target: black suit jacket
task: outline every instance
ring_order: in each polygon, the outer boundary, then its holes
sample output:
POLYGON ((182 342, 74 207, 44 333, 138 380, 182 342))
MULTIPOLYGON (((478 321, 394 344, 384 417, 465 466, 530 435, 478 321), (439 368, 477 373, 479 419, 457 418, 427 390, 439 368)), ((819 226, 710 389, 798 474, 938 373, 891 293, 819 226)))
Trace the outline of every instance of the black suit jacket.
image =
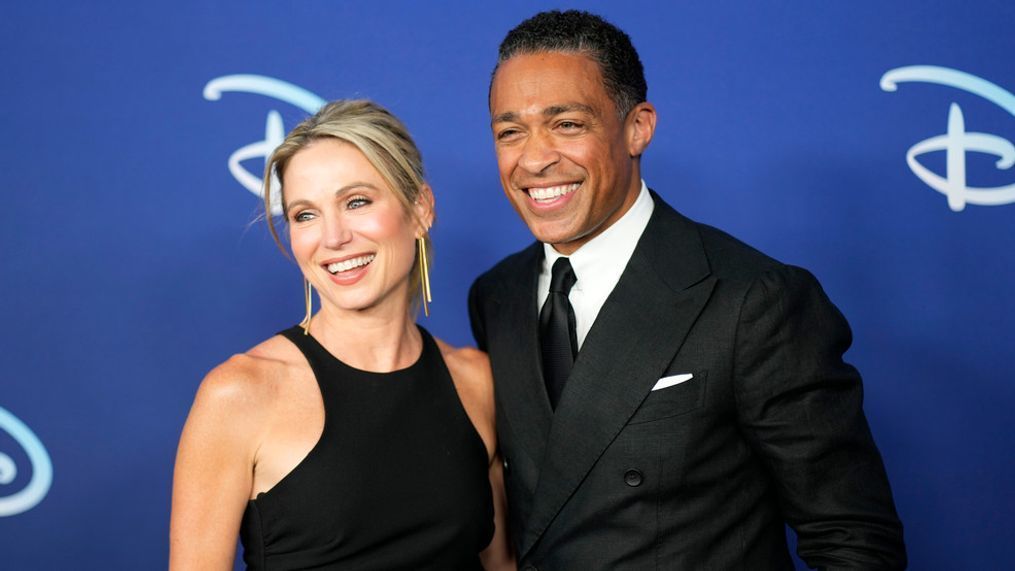
POLYGON ((793 569, 785 541, 784 521, 798 533, 798 553, 810 566, 832 568, 903 568, 906 562, 900 522, 895 511, 885 471, 862 410, 862 389, 858 371, 841 360, 852 339, 847 323, 808 272, 771 259, 726 234, 681 216, 654 194, 655 211, 629 263, 586 338, 554 414, 549 405, 540 366, 536 285, 543 252, 539 242, 503 260, 473 283, 469 301, 473 331, 479 347, 489 353, 495 380, 500 449, 505 460, 510 528, 520 564, 541 569, 793 569), (657 391, 650 390, 661 377, 691 374, 692 379, 657 391))

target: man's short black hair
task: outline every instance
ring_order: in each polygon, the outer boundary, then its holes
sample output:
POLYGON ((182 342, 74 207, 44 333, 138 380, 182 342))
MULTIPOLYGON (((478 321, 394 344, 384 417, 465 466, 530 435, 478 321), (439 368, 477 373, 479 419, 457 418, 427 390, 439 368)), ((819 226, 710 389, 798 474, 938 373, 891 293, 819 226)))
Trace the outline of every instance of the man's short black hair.
POLYGON ((500 45, 497 65, 494 70, 494 76, 501 63, 517 55, 550 52, 576 53, 586 55, 598 63, 604 82, 604 86, 614 103, 621 117, 625 117, 634 106, 647 100, 647 86, 641 61, 627 34, 601 17, 584 11, 572 10, 562 11, 554 10, 539 13, 521 23, 509 32, 500 45))

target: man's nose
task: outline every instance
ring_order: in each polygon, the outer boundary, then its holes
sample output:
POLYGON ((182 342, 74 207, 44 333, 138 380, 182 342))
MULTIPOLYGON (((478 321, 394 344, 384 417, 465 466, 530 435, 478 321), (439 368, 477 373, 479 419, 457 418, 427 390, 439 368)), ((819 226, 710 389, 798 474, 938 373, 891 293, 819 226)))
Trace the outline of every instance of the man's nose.
POLYGON ((548 134, 533 133, 525 140, 520 158, 518 163, 520 167, 533 174, 537 174, 541 173, 560 160, 560 155, 548 134))

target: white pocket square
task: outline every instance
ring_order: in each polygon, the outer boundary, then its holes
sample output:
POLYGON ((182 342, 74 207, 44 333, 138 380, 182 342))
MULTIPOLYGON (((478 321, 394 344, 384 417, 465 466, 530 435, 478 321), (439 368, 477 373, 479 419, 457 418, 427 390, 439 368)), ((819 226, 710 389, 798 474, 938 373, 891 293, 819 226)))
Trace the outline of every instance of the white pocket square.
POLYGON ((655 391, 673 386, 687 381, 693 379, 693 374, 688 373, 686 374, 681 374, 669 376, 660 379, 653 387, 650 391, 655 391))

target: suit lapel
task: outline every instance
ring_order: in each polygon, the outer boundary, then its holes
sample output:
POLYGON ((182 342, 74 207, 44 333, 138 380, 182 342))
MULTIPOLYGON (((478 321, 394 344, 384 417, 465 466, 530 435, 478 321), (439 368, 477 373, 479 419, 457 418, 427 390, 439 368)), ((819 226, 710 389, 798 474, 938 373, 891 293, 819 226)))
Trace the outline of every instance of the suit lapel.
POLYGON ((654 194, 656 209, 623 275, 601 310, 581 349, 552 421, 546 443, 533 505, 521 543, 520 560, 531 549, 638 407, 672 359, 707 301, 714 286, 697 230, 693 223, 676 213, 654 194))
POLYGON ((543 455, 553 413, 546 395, 540 364, 536 292, 540 263, 543 257, 541 244, 536 243, 522 253, 511 280, 503 282, 497 298, 499 304, 498 317, 490 322, 498 324, 488 335, 496 338, 490 346, 503 348, 490 356, 497 359, 493 364, 497 381, 495 388, 500 411, 507 416, 508 423, 518 440, 518 447, 530 455, 534 465, 538 466, 543 455))

